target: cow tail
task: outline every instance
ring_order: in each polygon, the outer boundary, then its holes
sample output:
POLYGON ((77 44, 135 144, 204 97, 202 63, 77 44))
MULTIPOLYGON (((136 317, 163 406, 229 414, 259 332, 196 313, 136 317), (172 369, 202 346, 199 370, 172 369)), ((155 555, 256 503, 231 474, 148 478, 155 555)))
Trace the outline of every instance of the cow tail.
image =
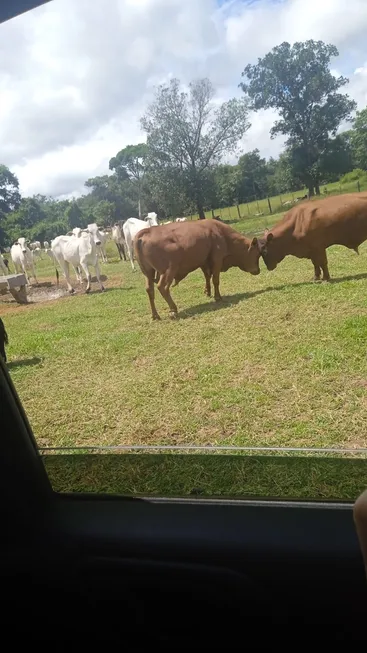
MULTIPOLYGON (((142 247, 143 243, 141 238, 139 237, 135 242, 135 248, 136 252, 138 255, 138 262, 141 269, 143 273, 146 277, 150 277, 152 269, 155 271, 154 268, 146 266, 143 261, 144 261, 142 251, 142 247)), ((159 280, 160 275, 158 271, 157 270, 154 278, 154 282, 157 283, 159 280)))

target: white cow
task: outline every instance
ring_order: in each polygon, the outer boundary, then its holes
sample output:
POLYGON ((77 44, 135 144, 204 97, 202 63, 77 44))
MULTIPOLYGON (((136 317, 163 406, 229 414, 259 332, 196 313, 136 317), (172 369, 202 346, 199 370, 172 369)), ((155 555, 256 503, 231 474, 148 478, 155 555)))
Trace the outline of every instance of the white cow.
POLYGON ((93 224, 88 224, 87 228, 89 232, 93 234, 95 243, 96 243, 98 253, 104 263, 108 262, 106 251, 106 246, 108 238, 108 233, 103 231, 98 227, 96 223, 91 223, 93 224))
POLYGON ((25 275, 28 285, 30 284, 29 277, 26 271, 30 270, 35 280, 36 284, 38 283, 35 271, 34 266, 33 256, 31 251, 28 247, 26 243, 26 239, 22 237, 15 242, 11 248, 11 257, 14 264, 16 273, 22 273, 25 275))
POLYGON ((126 262, 126 251, 125 253, 126 244, 123 231, 119 223, 115 223, 112 229, 112 239, 115 243, 119 254, 120 260, 124 259, 126 262))
POLYGON ((51 247, 54 257, 58 262, 66 279, 69 292, 74 293, 75 291, 71 283, 70 277, 69 267, 71 263, 76 271, 79 266, 84 270, 87 280, 87 284, 86 293, 90 292, 91 286, 91 275, 89 270, 89 266, 93 266, 102 292, 104 287, 101 281, 99 268, 97 247, 98 243, 95 233, 88 230, 81 230, 78 228, 79 235, 75 234, 75 228, 72 236, 59 236, 51 242, 51 247))
POLYGON ((33 251, 38 248, 41 249, 41 245, 40 241, 35 241, 31 243, 30 242, 29 248, 33 251))
POLYGON ((9 269, 5 262, 5 261, 2 254, 0 252, 0 272, 4 275, 8 275, 9 273, 9 269))
POLYGON ((44 241, 43 246, 45 251, 49 250, 50 246, 49 242, 48 241, 44 241))
POLYGON ((35 261, 38 259, 42 259, 42 252, 41 248, 37 247, 30 253, 32 253, 34 261, 35 261))
POLYGON ((136 236, 142 229, 149 227, 158 226, 157 215, 156 213, 148 213, 147 219, 142 220, 135 218, 130 218, 124 223, 123 227, 123 231, 127 248, 128 253, 133 271, 137 270, 134 265, 134 258, 133 243, 136 236))
POLYGON ((186 222, 187 220, 187 218, 186 217, 182 217, 180 218, 176 218, 176 222, 186 222))

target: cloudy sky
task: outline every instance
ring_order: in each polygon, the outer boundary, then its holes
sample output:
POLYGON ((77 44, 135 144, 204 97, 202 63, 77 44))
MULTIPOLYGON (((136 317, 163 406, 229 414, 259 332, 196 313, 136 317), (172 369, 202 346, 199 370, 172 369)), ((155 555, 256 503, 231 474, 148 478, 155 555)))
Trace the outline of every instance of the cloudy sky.
MULTIPOLYGON (((348 91, 362 109, 367 103, 367 0, 54 0, 47 5, 0 25, 0 163, 6 164, 19 176, 22 194, 42 193, 57 196, 80 194, 88 177, 108 172, 108 160, 124 146, 145 139, 139 128, 139 119, 150 100, 156 85, 174 76, 186 83, 196 77, 208 76, 215 85, 219 100, 240 94, 238 86, 243 68, 284 40, 291 42, 313 38, 336 44, 341 56, 333 62, 334 70, 350 78, 348 91)), ((263 156, 277 155, 282 146, 282 140, 270 140, 269 131, 275 117, 270 111, 251 115, 252 126, 241 145, 244 152, 258 147, 263 156)))

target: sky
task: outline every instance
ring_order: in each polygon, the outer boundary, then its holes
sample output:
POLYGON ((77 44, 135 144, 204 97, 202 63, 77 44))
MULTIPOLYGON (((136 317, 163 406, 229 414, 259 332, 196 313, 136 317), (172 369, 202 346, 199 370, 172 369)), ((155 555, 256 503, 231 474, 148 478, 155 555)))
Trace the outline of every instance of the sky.
MULTIPOLYGON (((313 38, 337 45, 340 56, 331 63, 334 72, 348 76, 350 81, 346 91, 357 101, 359 110, 367 106, 367 0, 233 0, 53 0, 48 4, 0 25, 0 161, 18 175, 22 195, 43 194, 58 197, 69 197, 83 194, 85 179, 107 173, 109 159, 125 146, 145 140, 138 121, 154 95, 155 86, 177 76, 186 86, 194 78, 209 77, 215 86, 218 102, 242 94, 238 87, 243 69, 283 41, 293 42, 313 38)), ((240 145, 242 153, 258 148, 263 157, 276 156, 282 150, 284 138, 270 139, 269 132, 276 116, 271 110, 250 115, 251 126, 240 145)))

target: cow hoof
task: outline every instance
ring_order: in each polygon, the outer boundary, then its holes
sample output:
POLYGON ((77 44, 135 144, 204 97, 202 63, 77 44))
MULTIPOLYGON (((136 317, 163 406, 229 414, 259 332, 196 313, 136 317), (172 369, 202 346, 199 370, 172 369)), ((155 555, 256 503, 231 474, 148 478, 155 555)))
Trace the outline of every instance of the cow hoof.
POLYGON ((152 316, 152 321, 160 321, 161 319, 159 315, 158 314, 154 316, 152 316))
POLYGON ((101 287, 101 292, 104 292, 105 290, 104 286, 101 287))
POLYGON ((75 289, 71 288, 73 289, 69 290, 69 294, 71 295, 75 294, 75 289))
POLYGON ((316 283, 321 283, 321 278, 313 278, 313 282, 316 283))
POLYGON ((215 297, 215 302, 219 303, 223 302, 223 301, 222 297, 215 297))
POLYGON ((90 288, 86 288, 85 293, 88 294, 89 294, 91 289, 90 288))
POLYGON ((172 319, 177 319, 178 316, 176 312, 172 311, 169 313, 169 317, 172 319))

